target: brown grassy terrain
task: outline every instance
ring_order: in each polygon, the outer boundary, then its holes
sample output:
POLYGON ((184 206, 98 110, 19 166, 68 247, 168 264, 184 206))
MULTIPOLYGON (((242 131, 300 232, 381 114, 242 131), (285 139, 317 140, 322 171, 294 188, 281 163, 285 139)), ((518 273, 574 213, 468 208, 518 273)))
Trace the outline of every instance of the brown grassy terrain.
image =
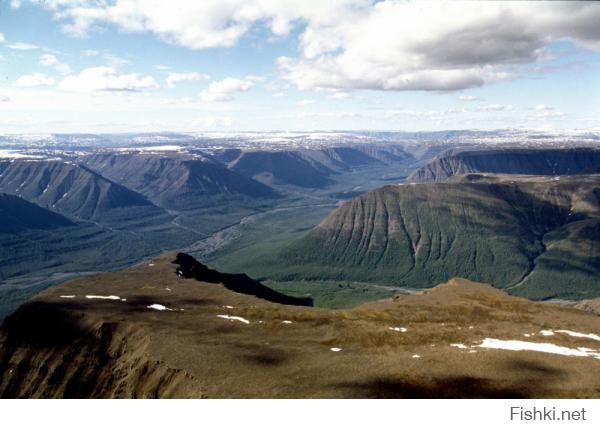
POLYGON ((173 253, 131 269, 70 281, 37 295, 6 320, 0 331, 0 397, 89 397, 324 398, 500 398, 585 397, 600 398, 600 358, 569 356, 529 351, 494 350, 477 347, 485 338, 550 343, 573 349, 582 348, 600 350, 600 341, 557 333, 547 337, 540 334, 541 330, 564 330, 600 334, 600 317, 580 310, 512 297, 490 286, 457 279, 416 295, 403 295, 345 310, 336 310, 276 304, 227 289, 221 285, 177 277, 173 253), (118 299, 89 299, 85 295, 118 296, 118 299), (147 307, 157 303, 172 310, 160 311, 147 307), (250 323, 222 318, 217 315, 241 317, 250 323))

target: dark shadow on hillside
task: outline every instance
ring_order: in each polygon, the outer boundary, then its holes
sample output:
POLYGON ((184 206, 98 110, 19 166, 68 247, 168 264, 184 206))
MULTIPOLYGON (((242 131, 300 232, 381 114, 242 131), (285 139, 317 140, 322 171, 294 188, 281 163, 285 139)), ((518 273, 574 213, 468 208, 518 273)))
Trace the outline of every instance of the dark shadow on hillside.
POLYGON ((244 274, 229 274, 223 273, 213 270, 202 264, 189 255, 184 253, 179 253, 174 263, 180 265, 176 272, 183 277, 188 278, 193 278, 199 281, 209 283, 222 284, 228 289, 235 292, 255 296, 261 299, 280 304, 302 306, 313 306, 313 302, 312 298, 299 298, 286 295, 275 291, 252 279, 244 274))
POLYGON ((529 383, 522 386, 508 387, 499 385, 491 380, 471 377, 447 377, 419 382, 415 381, 387 379, 379 378, 361 382, 340 384, 335 387, 342 389, 345 397, 377 399, 498 399, 502 398, 521 399, 533 397, 531 392, 535 390, 535 386, 530 386, 529 383))

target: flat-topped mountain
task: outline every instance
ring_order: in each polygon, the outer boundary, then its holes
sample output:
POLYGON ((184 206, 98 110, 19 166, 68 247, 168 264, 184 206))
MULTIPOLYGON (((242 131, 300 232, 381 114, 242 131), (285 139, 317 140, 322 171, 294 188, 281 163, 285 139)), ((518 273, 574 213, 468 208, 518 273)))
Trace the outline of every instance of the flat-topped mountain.
POLYGON ((224 163, 232 170, 270 185, 290 185, 307 188, 321 188, 333 183, 332 177, 338 173, 351 171, 355 169, 368 167, 372 168, 400 163, 405 163, 413 159, 413 156, 398 146, 359 145, 350 147, 336 147, 316 149, 297 149, 264 151, 266 150, 251 150, 229 149, 215 152, 215 158, 224 163))
POLYGON ((439 182, 444 181, 453 176, 474 173, 537 175, 549 175, 553 176, 591 174, 600 173, 600 150, 592 148, 568 148, 536 149, 506 148, 507 149, 455 150, 450 150, 441 154, 429 163, 417 170, 407 178, 406 182, 439 182))
POLYGON ((0 398, 550 398, 600 398, 600 380, 589 375, 600 372, 600 318, 571 308, 514 298, 488 285, 457 279, 415 295, 402 295, 350 309, 336 310, 279 304, 215 283, 177 276, 185 266, 176 262, 176 254, 167 254, 125 271, 101 274, 52 287, 29 300, 0 326, 0 398))
POLYGON ((482 176, 472 175, 451 183, 415 184, 388 186, 366 193, 343 204, 311 231, 269 260, 254 262, 260 275, 281 280, 304 279, 354 280, 415 288, 429 287, 457 276, 490 283, 515 293, 538 299, 557 297, 580 298, 600 296, 600 176, 550 178, 546 177, 482 176))
POLYGON ((93 170, 144 195, 156 204, 166 207, 183 207, 210 204, 209 197, 228 196, 237 197, 272 198, 277 195, 271 188, 250 178, 245 177, 227 169, 224 165, 205 157, 192 158, 188 156, 144 154, 134 153, 107 153, 83 157, 79 160, 93 170))

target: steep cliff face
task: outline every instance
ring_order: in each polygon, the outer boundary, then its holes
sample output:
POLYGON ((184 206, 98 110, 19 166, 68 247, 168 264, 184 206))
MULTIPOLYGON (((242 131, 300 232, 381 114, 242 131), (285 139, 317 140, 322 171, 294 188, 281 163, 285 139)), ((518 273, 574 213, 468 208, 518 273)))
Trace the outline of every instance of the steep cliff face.
POLYGON ((588 148, 576 148, 572 149, 504 149, 482 150, 452 150, 442 153, 431 162, 417 170, 407 178, 407 182, 440 182, 445 181, 454 176, 472 173, 513 174, 532 175, 550 175, 555 176, 600 173, 600 150, 588 148))
POLYGON ((36 301, 24 305, 4 323, 0 342, 0 397, 7 398, 153 398, 176 397, 201 397, 201 392, 191 376, 183 371, 171 368, 162 361, 152 358, 149 353, 149 341, 144 336, 143 330, 131 323, 106 322, 85 313, 83 307, 66 303, 48 303, 36 301))
POLYGON ((173 156, 166 157, 154 155, 134 154, 99 154, 82 158, 81 162, 93 170, 144 195, 160 206, 176 208, 201 204, 211 197, 258 197, 271 198, 276 196, 275 192, 267 186, 229 170, 224 166, 215 161, 205 158, 192 159, 194 158, 173 156))
POLYGON ((487 282, 535 298, 546 297, 600 295, 600 207, 599 200, 600 178, 565 180, 544 179, 513 181, 511 175, 503 178, 482 177, 455 183, 423 184, 387 186, 353 199, 336 210, 311 232, 283 252, 267 274, 277 278, 344 279, 378 282, 410 287, 429 287, 456 276, 487 282))

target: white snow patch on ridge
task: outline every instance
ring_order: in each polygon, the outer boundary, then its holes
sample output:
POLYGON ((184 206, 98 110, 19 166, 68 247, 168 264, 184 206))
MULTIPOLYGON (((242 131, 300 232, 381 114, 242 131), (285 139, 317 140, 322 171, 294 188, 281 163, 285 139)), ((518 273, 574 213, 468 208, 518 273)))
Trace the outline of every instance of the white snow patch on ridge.
POLYGON ((75 295, 61 295, 60 298, 70 299, 75 298, 75 295))
POLYGON ((498 340, 500 339, 485 338, 478 347, 483 348, 497 349, 517 351, 534 351, 546 353, 555 354, 566 356, 589 357, 600 359, 600 352, 586 348, 582 348, 574 349, 549 343, 538 343, 515 340, 498 340))
POLYGON ((558 330, 555 332, 559 333, 563 333, 573 337, 586 338, 591 339, 596 341, 600 341, 600 336, 595 334, 590 333, 588 334, 580 333, 575 331, 565 330, 558 330))
POLYGON ((398 332, 407 332, 407 328, 401 327, 390 327, 387 329, 392 330, 398 332))
POLYGON ((453 343, 455 344, 450 344, 451 347, 455 347, 461 349, 465 349, 469 348, 465 345, 460 343, 453 343))
POLYGON ((166 307, 166 306, 159 304, 152 304, 148 306, 145 308, 161 311, 166 311, 164 310, 172 311, 172 309, 166 307))
POLYGON ((114 295, 105 296, 97 295, 86 295, 85 297, 88 299, 95 299, 114 300, 120 300, 122 299, 118 296, 114 295))
POLYGON ((340 348, 339 348, 334 347, 329 349, 333 352, 339 352, 343 350, 340 348))
POLYGON ((250 321, 244 318, 238 316, 222 315, 217 315, 217 317, 234 321, 239 321, 246 324, 250 324, 250 321))

